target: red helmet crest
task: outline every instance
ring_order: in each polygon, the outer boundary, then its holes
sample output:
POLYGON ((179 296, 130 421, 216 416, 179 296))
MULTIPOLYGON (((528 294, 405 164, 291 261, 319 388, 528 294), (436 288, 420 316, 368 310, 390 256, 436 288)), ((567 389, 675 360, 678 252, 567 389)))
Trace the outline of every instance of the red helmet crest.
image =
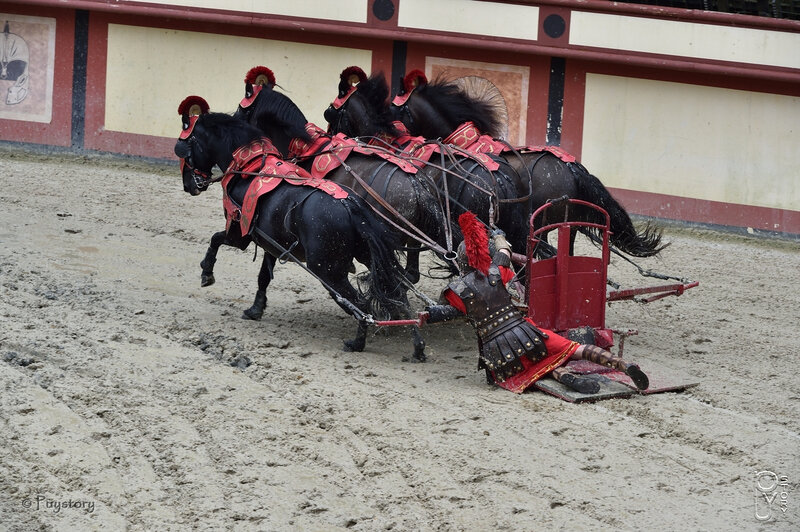
POLYGON ((342 71, 340 75, 340 80, 346 83, 351 86, 355 85, 366 80, 367 76, 365 72, 358 66, 350 66, 342 71))
POLYGON ((190 116, 204 114, 208 113, 210 108, 206 100, 199 96, 192 95, 185 98, 179 105, 177 114, 190 116))
POLYGON ((427 78, 421 70, 412 70, 403 78, 402 82, 403 88, 400 94, 397 94, 391 104, 399 107, 406 104, 409 98, 415 89, 428 83, 427 78))
POLYGON ((209 104, 200 96, 193 95, 185 98, 179 105, 178 112, 182 117, 182 130, 180 136, 181 140, 189 137, 199 116, 209 112, 209 104))
POLYGON ((467 211, 459 216, 458 222, 464 237, 464 241, 467 260, 469 265, 482 273, 487 274, 492 261, 489 252, 489 240, 486 228, 473 212, 467 211))
POLYGON ((427 84, 428 82, 426 75, 421 70, 415 69, 410 72, 404 77, 403 82, 403 87, 406 92, 411 92, 416 88, 423 85, 427 84))
POLYGON ((247 73, 244 80, 245 83, 249 83, 253 85, 263 85, 272 88, 276 85, 276 79, 273 72, 265 66, 257 66, 250 69, 247 73))

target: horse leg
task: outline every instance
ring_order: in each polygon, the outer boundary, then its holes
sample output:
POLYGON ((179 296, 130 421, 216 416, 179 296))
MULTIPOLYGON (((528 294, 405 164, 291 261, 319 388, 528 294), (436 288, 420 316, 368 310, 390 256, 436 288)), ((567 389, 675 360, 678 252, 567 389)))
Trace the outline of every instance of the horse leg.
MULTIPOLYGON (((347 268, 340 268, 338 273, 325 269, 319 266, 311 266, 318 262, 308 256, 308 263, 312 272, 329 287, 329 293, 333 300, 348 314, 357 317, 354 312, 353 307, 365 313, 369 312, 360 300, 358 293, 348 280, 346 272, 347 268), (341 299, 347 300, 351 305, 344 304, 341 299)), ((343 340, 343 350, 351 352, 362 352, 366 347, 367 325, 365 321, 359 319, 355 337, 348 340, 343 340)))
MULTIPOLYGON (((352 339, 343 341, 345 351, 354 352, 361 352, 365 349, 368 324, 364 320, 359 320, 355 337, 352 339)), ((343 297, 352 303, 363 312, 367 312, 366 306, 354 303, 359 300, 358 293, 346 279, 339 282, 326 281, 337 292, 339 296, 343 297)), ((424 352, 425 344, 418 327, 414 326, 411 331, 414 350, 412 357, 412 361, 417 362, 423 362, 427 359, 424 352)), ((407 306, 402 306, 391 311, 392 317, 398 319, 407 319, 411 317, 410 312, 407 306)), ((344 305, 337 300, 336 294, 332 293, 330 294, 344 310, 349 314, 353 315, 353 310, 344 305)))
POLYGON ((272 273, 276 260, 273 256, 265 252, 262 260, 262 264, 258 276, 258 286, 253 305, 243 312, 242 318, 253 320, 260 320, 263 315, 267 302, 266 290, 273 276, 272 273))
MULTIPOLYGON (((402 361, 421 362, 425 362, 427 358, 424 351, 426 344, 424 339, 421 334, 418 326, 411 326, 411 332, 412 342, 414 349, 411 359, 404 357, 402 361)), ((398 303, 394 308, 389 309, 392 319, 411 319, 413 318, 405 292, 402 296, 402 302, 398 303)))
POLYGON ((362 352, 364 349, 366 344, 367 326, 366 322, 359 320, 356 335, 353 339, 343 341, 345 351, 354 352, 362 352))
POLYGON ((201 287, 206 287, 214 284, 215 282, 213 271, 214 266, 219 247, 227 241, 227 231, 220 231, 212 235, 209 247, 204 258, 200 264, 202 270, 201 273, 201 287))
MULTIPOLYGON (((426 344, 417 326, 412 326, 411 330, 412 341, 414 350, 410 362, 425 362, 427 358, 424 351, 426 344)), ((345 341, 345 350, 350 351, 363 351, 365 345, 367 326, 365 322, 360 321, 356 339, 345 341)), ((392 312, 392 319, 411 319, 411 314, 404 308, 400 313, 392 312)), ((409 361, 409 359, 404 357, 403 361, 409 361)))
POLYGON ((411 360, 413 362, 425 362, 427 358, 424 349, 426 345, 425 341, 422 336, 420 332, 419 327, 413 326, 411 330, 412 341, 414 346, 414 351, 411 360))
POLYGON ((569 244, 569 252, 570 256, 574 256, 575 248, 575 243, 577 235, 578 230, 574 227, 570 227, 569 244))
POLYGON ((420 279, 419 258, 421 246, 413 246, 408 249, 406 253, 406 259, 405 276, 412 284, 416 284, 420 279))

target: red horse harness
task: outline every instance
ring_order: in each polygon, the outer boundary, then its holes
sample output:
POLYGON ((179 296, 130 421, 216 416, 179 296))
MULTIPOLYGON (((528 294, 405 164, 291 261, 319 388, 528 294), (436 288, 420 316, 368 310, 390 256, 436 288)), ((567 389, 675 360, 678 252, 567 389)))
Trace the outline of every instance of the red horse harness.
POLYGON ((323 191, 337 199, 348 198, 348 192, 332 181, 316 178, 301 168, 280 158, 280 154, 268 138, 261 138, 237 149, 233 154, 233 159, 222 178, 223 196, 223 205, 226 217, 226 230, 230 228, 232 222, 239 222, 242 236, 249 234, 259 199, 263 195, 273 190, 281 183, 285 182, 292 185, 312 187, 323 191), (228 186, 235 176, 251 181, 240 206, 228 195, 228 186))
POLYGON ((328 135, 325 131, 311 123, 307 123, 305 128, 312 140, 308 141, 296 138, 289 143, 289 156, 300 159, 313 158, 311 176, 321 179, 338 167, 354 152, 365 155, 377 156, 397 166, 405 172, 411 174, 415 174, 418 168, 408 161, 391 153, 365 145, 340 133, 333 136, 328 135))
MULTIPOLYGON (((480 153, 499 154, 515 150, 510 145, 480 132, 473 122, 469 121, 456 128, 445 140, 446 143, 453 144, 472 153, 480 153)), ((564 150, 557 146, 527 146, 516 148, 517 151, 524 153, 533 153, 548 152, 567 163, 571 163, 576 161, 575 157, 564 150)))

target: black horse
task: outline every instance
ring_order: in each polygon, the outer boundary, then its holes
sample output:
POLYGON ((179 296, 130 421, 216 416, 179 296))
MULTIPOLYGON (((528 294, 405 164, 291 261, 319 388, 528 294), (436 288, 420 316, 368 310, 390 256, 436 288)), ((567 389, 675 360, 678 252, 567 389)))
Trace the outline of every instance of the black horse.
MULTIPOLYGON (((515 172, 504 160, 494 161, 500 167, 493 171, 487 170, 483 162, 467 154, 452 149, 442 144, 441 149, 426 162, 421 162, 417 159, 407 159, 421 167, 421 171, 412 176, 415 190, 422 182, 426 191, 437 198, 436 220, 431 220, 430 202, 426 201, 416 215, 440 225, 438 230, 428 224, 425 234, 436 235, 440 244, 449 234, 453 239, 445 249, 448 253, 462 239, 455 220, 462 213, 469 209, 487 223, 492 222, 505 231, 509 240, 520 249, 524 249, 528 232, 527 224, 523 216, 524 205, 517 203, 501 204, 502 200, 516 197, 516 176, 510 177, 515 172), (444 220, 441 213, 450 214, 444 220)), ((288 155, 292 143, 304 138, 306 123, 304 115, 288 97, 272 88, 271 84, 256 86, 246 80, 245 97, 236 114, 262 130, 281 152, 288 155)), ((379 190, 388 203, 400 209, 407 200, 408 195, 392 193, 392 186, 407 186, 383 179, 376 174, 373 189, 379 190)), ((351 186, 360 194, 358 185, 345 167, 330 174, 329 178, 339 183, 351 186)), ((368 169, 385 163, 375 161, 375 157, 358 157, 346 163, 353 169, 362 164, 363 173, 369 173, 368 169)), ((346 92, 333 103, 334 107, 347 99, 346 92)), ((388 147, 379 141, 371 144, 377 150, 388 147)), ((306 167, 312 163, 299 161, 300 165, 306 167)))
MULTIPOLYGON (((368 153, 359 153, 348 148, 334 148, 329 136, 308 122, 302 112, 292 100, 284 94, 273 89, 275 82, 270 70, 265 67, 255 67, 248 72, 245 81, 245 96, 234 115, 257 127, 276 147, 285 158, 297 157, 296 148, 311 143, 316 147, 305 153, 318 153, 340 164, 324 176, 327 179, 351 189, 360 196, 385 220, 391 225, 407 247, 406 277, 415 284, 420 278, 418 255, 421 246, 426 246, 445 254, 452 250, 452 237, 448 231, 458 232, 458 227, 450 228, 446 222, 442 205, 435 188, 428 180, 419 178, 415 167, 407 161, 389 157, 382 157, 368 153), (313 140, 309 131, 317 135, 313 140)), ((317 160, 312 154, 295 159, 298 165, 311 172, 317 160)))
MULTIPOLYGON (((388 86, 382 74, 372 76, 358 84, 357 90, 330 120, 333 130, 347 134, 376 135, 386 139, 397 131, 396 122, 401 122, 408 133, 428 138, 445 138, 461 125, 471 122, 479 133, 496 133, 501 125, 497 115, 497 109, 486 95, 489 91, 484 88, 483 97, 472 97, 458 83, 439 80, 429 83, 422 73, 417 71, 405 77, 402 89, 391 105, 387 104, 388 86)), ((562 159, 560 150, 552 148, 533 150, 512 147, 503 141, 495 140, 493 153, 498 153, 515 169, 517 200, 525 203, 524 215, 526 222, 534 211, 549 201, 565 197, 583 200, 600 206, 608 212, 611 220, 612 242, 619 250, 632 256, 645 257, 656 255, 663 249, 661 230, 646 221, 641 230, 637 230, 626 211, 613 197, 600 180, 579 163, 562 159), (505 145, 499 150, 495 149, 499 143, 505 145)), ((573 207, 569 214, 571 219, 602 223, 596 216, 596 210, 573 207)), ((553 222, 563 218, 566 214, 557 206, 549 210, 553 222)), ((339 87, 340 93, 346 87, 343 80, 339 87)), ((546 248, 536 250, 544 254, 548 253, 546 248)))
MULTIPOLYGON (((405 279, 394 255, 394 236, 355 193, 337 198, 327 192, 297 180, 293 184, 277 175, 279 180, 274 189, 259 197, 253 215, 249 220, 250 229, 244 236, 240 228, 243 221, 234 220, 225 233, 224 243, 240 247, 246 246, 250 239, 265 250, 254 306, 249 311, 260 315, 266 302, 266 293, 277 259, 291 254, 318 278, 334 299, 346 312, 359 318, 356 337, 345 342, 345 349, 359 351, 364 350, 370 307, 363 295, 350 284, 348 276, 355 260, 368 266, 374 300, 393 317, 408 317, 404 287, 405 279)), ((213 167, 228 169, 237 148, 251 146, 263 136, 261 131, 227 114, 207 112, 207 108, 198 115, 183 114, 183 132, 175 147, 175 153, 182 161, 182 174, 185 191, 196 196, 208 188, 213 167)), ((254 178, 248 174, 233 172, 226 173, 225 195, 236 205, 245 206, 245 196, 254 178)), ((424 360, 424 343, 415 329, 415 360, 424 360)), ((293 165, 275 159, 276 168, 287 169, 280 176, 290 176, 293 165)))

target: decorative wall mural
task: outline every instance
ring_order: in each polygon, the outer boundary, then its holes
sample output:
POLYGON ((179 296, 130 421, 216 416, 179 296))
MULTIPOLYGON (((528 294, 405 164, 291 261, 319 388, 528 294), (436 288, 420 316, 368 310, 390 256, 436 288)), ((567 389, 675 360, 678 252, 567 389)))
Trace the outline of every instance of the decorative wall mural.
POLYGON ((509 119, 508 128, 508 142, 517 145, 525 143, 526 119, 526 114, 530 76, 530 69, 524 66, 510 65, 434 57, 428 56, 426 60, 426 75, 431 79, 441 76, 450 80, 465 76, 477 76, 485 78, 492 82, 501 92, 506 104, 509 119))
POLYGON ((9 119, 49 123, 52 118, 52 103, 56 20, 52 18, 33 17, 10 14, 0 14, 4 30, 0 34, 0 119, 9 119))

